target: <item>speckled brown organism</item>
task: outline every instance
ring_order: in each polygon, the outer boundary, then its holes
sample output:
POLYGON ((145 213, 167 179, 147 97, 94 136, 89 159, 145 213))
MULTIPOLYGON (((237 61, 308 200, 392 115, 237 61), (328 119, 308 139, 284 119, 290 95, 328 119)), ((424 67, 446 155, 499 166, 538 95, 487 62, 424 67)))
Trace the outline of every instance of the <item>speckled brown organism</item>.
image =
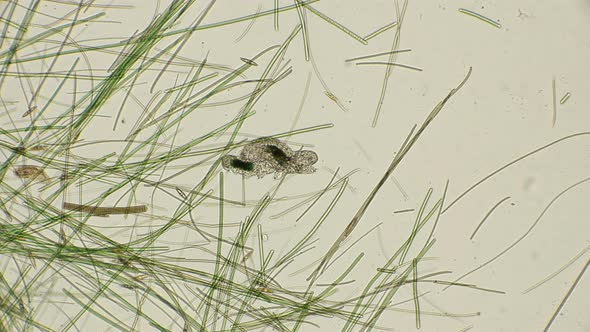
POLYGON ((312 166, 318 161, 318 157, 315 152, 308 150, 294 151, 286 144, 274 138, 267 137, 263 137, 254 140, 247 144, 242 150, 239 156, 227 155, 222 158, 222 165, 224 169, 233 171, 235 173, 242 174, 249 177, 255 175, 259 178, 269 174, 275 174, 275 178, 279 177, 283 174, 306 174, 313 173, 316 169, 312 166))

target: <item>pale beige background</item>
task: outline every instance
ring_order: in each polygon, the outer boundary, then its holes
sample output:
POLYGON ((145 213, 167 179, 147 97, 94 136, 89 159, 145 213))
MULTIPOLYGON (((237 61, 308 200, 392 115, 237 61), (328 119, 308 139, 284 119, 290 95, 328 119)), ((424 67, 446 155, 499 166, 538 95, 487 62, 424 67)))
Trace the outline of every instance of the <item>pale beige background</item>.
MULTIPOLYGON (((394 68, 377 128, 370 127, 385 69, 380 66, 356 66, 344 63, 347 58, 391 50, 393 29, 362 45, 315 16, 308 14, 311 51, 326 84, 350 111, 344 112, 326 95, 309 62, 305 61, 301 36, 297 36, 286 53, 294 72, 270 90, 255 108, 257 114, 244 125, 243 133, 258 137, 289 131, 299 106, 307 78, 311 72, 311 85, 297 128, 332 123, 332 128, 293 137, 292 142, 309 144, 320 157, 316 174, 288 179, 282 195, 302 193, 324 187, 339 166, 342 174, 357 168, 361 170, 349 182, 355 190, 346 192, 320 235, 316 250, 325 252, 381 176, 414 123, 421 123, 433 107, 473 68, 472 76, 464 88, 452 99, 393 175, 404 190, 403 194, 390 178, 351 237, 355 239, 380 222, 381 226, 354 247, 366 254, 362 271, 355 277, 360 280, 382 264, 411 230, 415 213, 393 214, 396 209, 418 208, 430 186, 434 189, 433 200, 438 199, 449 179, 448 203, 475 182, 510 161, 558 138, 590 129, 590 1, 409 1, 399 47, 413 50, 398 56, 398 62, 423 68, 423 72, 394 68), (551 81, 555 77, 558 100, 568 91, 572 98, 558 109, 556 126, 551 126, 552 108, 551 81), (461 6, 498 20, 502 26, 500 30, 457 11, 461 6)), ((529 294, 522 294, 525 289, 549 275, 590 244, 590 224, 586 213, 590 188, 587 183, 564 195, 549 209, 533 232, 503 257, 462 281, 506 292, 503 296, 469 289, 435 287, 422 303, 423 311, 459 313, 482 312, 478 317, 454 318, 423 315, 422 331, 458 331, 473 325, 472 331, 540 331, 589 257, 588 253, 557 277, 529 294)), ((427 256, 435 259, 424 263, 423 273, 451 270, 450 280, 484 263, 522 235, 557 194, 590 174, 590 137, 584 136, 563 142, 513 166, 474 190, 441 217, 434 247, 427 256), (512 196, 487 221, 473 242, 468 239, 472 231, 493 205, 505 196, 512 196)), ((249 22, 195 33, 180 56, 201 61, 209 51, 209 62, 236 67, 241 64, 240 57, 250 57, 270 45, 281 43, 298 23, 296 12, 281 13, 280 30, 274 32, 272 17, 259 18, 242 41, 235 42, 249 22)), ((321 0, 314 6, 362 36, 396 19, 394 1, 321 0)), ((143 28, 158 7, 163 9, 169 1, 124 1, 136 8, 129 10, 108 10, 105 19, 122 22, 104 25, 104 30, 83 30, 77 38, 96 36, 126 37, 143 28)), ((589 305, 590 276, 585 276, 553 325, 552 331, 590 331, 589 305)), ((262 220, 269 239, 266 248, 284 249, 287 241, 313 223, 312 217, 294 227, 292 217, 279 220, 262 220)), ((205 23, 256 12, 259 2, 265 10, 271 8, 271 1, 231 1, 217 1, 205 23)), ((414 331, 414 314, 389 311, 378 324, 399 331, 414 331)), ((256 200, 276 181, 269 178, 247 180, 248 198, 256 200)), ((198 121, 184 124, 178 141, 190 139, 210 127, 198 121)), ((235 175, 226 176, 227 195, 237 199, 241 194, 241 179, 235 175)), ((111 128, 116 107, 102 128, 97 128, 87 137, 99 139, 111 128)), ((235 110, 235 105, 203 110, 213 119, 235 110)), ((177 182, 190 185, 203 174, 198 171, 177 182)), ((133 113, 130 108, 126 125, 120 125, 122 133, 133 125, 133 113)), ((323 331, 335 330, 330 321, 318 319, 323 331)), ((349 296, 361 290, 360 285, 341 289, 349 296)), ((112 58, 93 59, 98 66, 111 64, 112 58)), ((407 300, 412 294, 401 292, 394 302, 407 300)), ((248 212, 234 208, 236 219, 248 212)), ((215 222, 204 213, 202 222, 215 222)), ((412 310, 412 302, 399 306, 412 310)), ((307 324, 303 331, 315 330, 307 324)), ((172 74, 163 79, 174 80, 172 74)), ((190 24, 188 16, 182 23, 190 24)))

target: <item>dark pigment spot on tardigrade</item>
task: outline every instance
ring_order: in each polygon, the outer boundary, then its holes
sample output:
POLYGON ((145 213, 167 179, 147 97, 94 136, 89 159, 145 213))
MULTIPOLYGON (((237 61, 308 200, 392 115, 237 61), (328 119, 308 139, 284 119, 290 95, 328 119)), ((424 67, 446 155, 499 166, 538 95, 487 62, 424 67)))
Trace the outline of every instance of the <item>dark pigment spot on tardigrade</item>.
POLYGON ((284 167, 288 165, 291 159, 285 152, 278 147, 274 145, 266 145, 266 150, 271 153, 271 154, 276 162, 277 161, 280 165, 284 167))
POLYGON ((237 158, 234 158, 231 162, 231 166, 235 168, 240 169, 246 171, 252 171, 254 168, 254 163, 252 162, 243 161, 237 158))

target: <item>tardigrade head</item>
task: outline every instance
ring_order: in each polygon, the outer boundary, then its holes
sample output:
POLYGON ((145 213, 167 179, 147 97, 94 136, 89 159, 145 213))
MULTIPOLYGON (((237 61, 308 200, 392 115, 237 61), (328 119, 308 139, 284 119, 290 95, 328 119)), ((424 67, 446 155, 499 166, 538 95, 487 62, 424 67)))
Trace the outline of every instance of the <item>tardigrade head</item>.
POLYGON ((295 157, 293 161, 294 163, 294 167, 298 173, 311 173, 315 172, 315 168, 312 166, 318 161, 318 157, 316 153, 312 151, 308 150, 304 150, 296 153, 295 157))

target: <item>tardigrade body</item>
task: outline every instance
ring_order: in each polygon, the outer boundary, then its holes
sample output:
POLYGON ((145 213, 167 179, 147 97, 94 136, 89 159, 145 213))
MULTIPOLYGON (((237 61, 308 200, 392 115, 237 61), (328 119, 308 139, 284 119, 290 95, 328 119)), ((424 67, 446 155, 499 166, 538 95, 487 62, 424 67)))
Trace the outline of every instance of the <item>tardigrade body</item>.
POLYGON ((318 157, 315 152, 308 150, 293 151, 288 145, 274 138, 268 137, 264 137, 253 140, 244 146, 239 156, 227 155, 222 158, 222 165, 226 170, 230 170, 236 173, 251 176, 256 175, 259 179, 268 174, 275 173, 275 177, 279 177, 283 174, 307 174, 315 172, 314 164, 318 161, 318 157))

